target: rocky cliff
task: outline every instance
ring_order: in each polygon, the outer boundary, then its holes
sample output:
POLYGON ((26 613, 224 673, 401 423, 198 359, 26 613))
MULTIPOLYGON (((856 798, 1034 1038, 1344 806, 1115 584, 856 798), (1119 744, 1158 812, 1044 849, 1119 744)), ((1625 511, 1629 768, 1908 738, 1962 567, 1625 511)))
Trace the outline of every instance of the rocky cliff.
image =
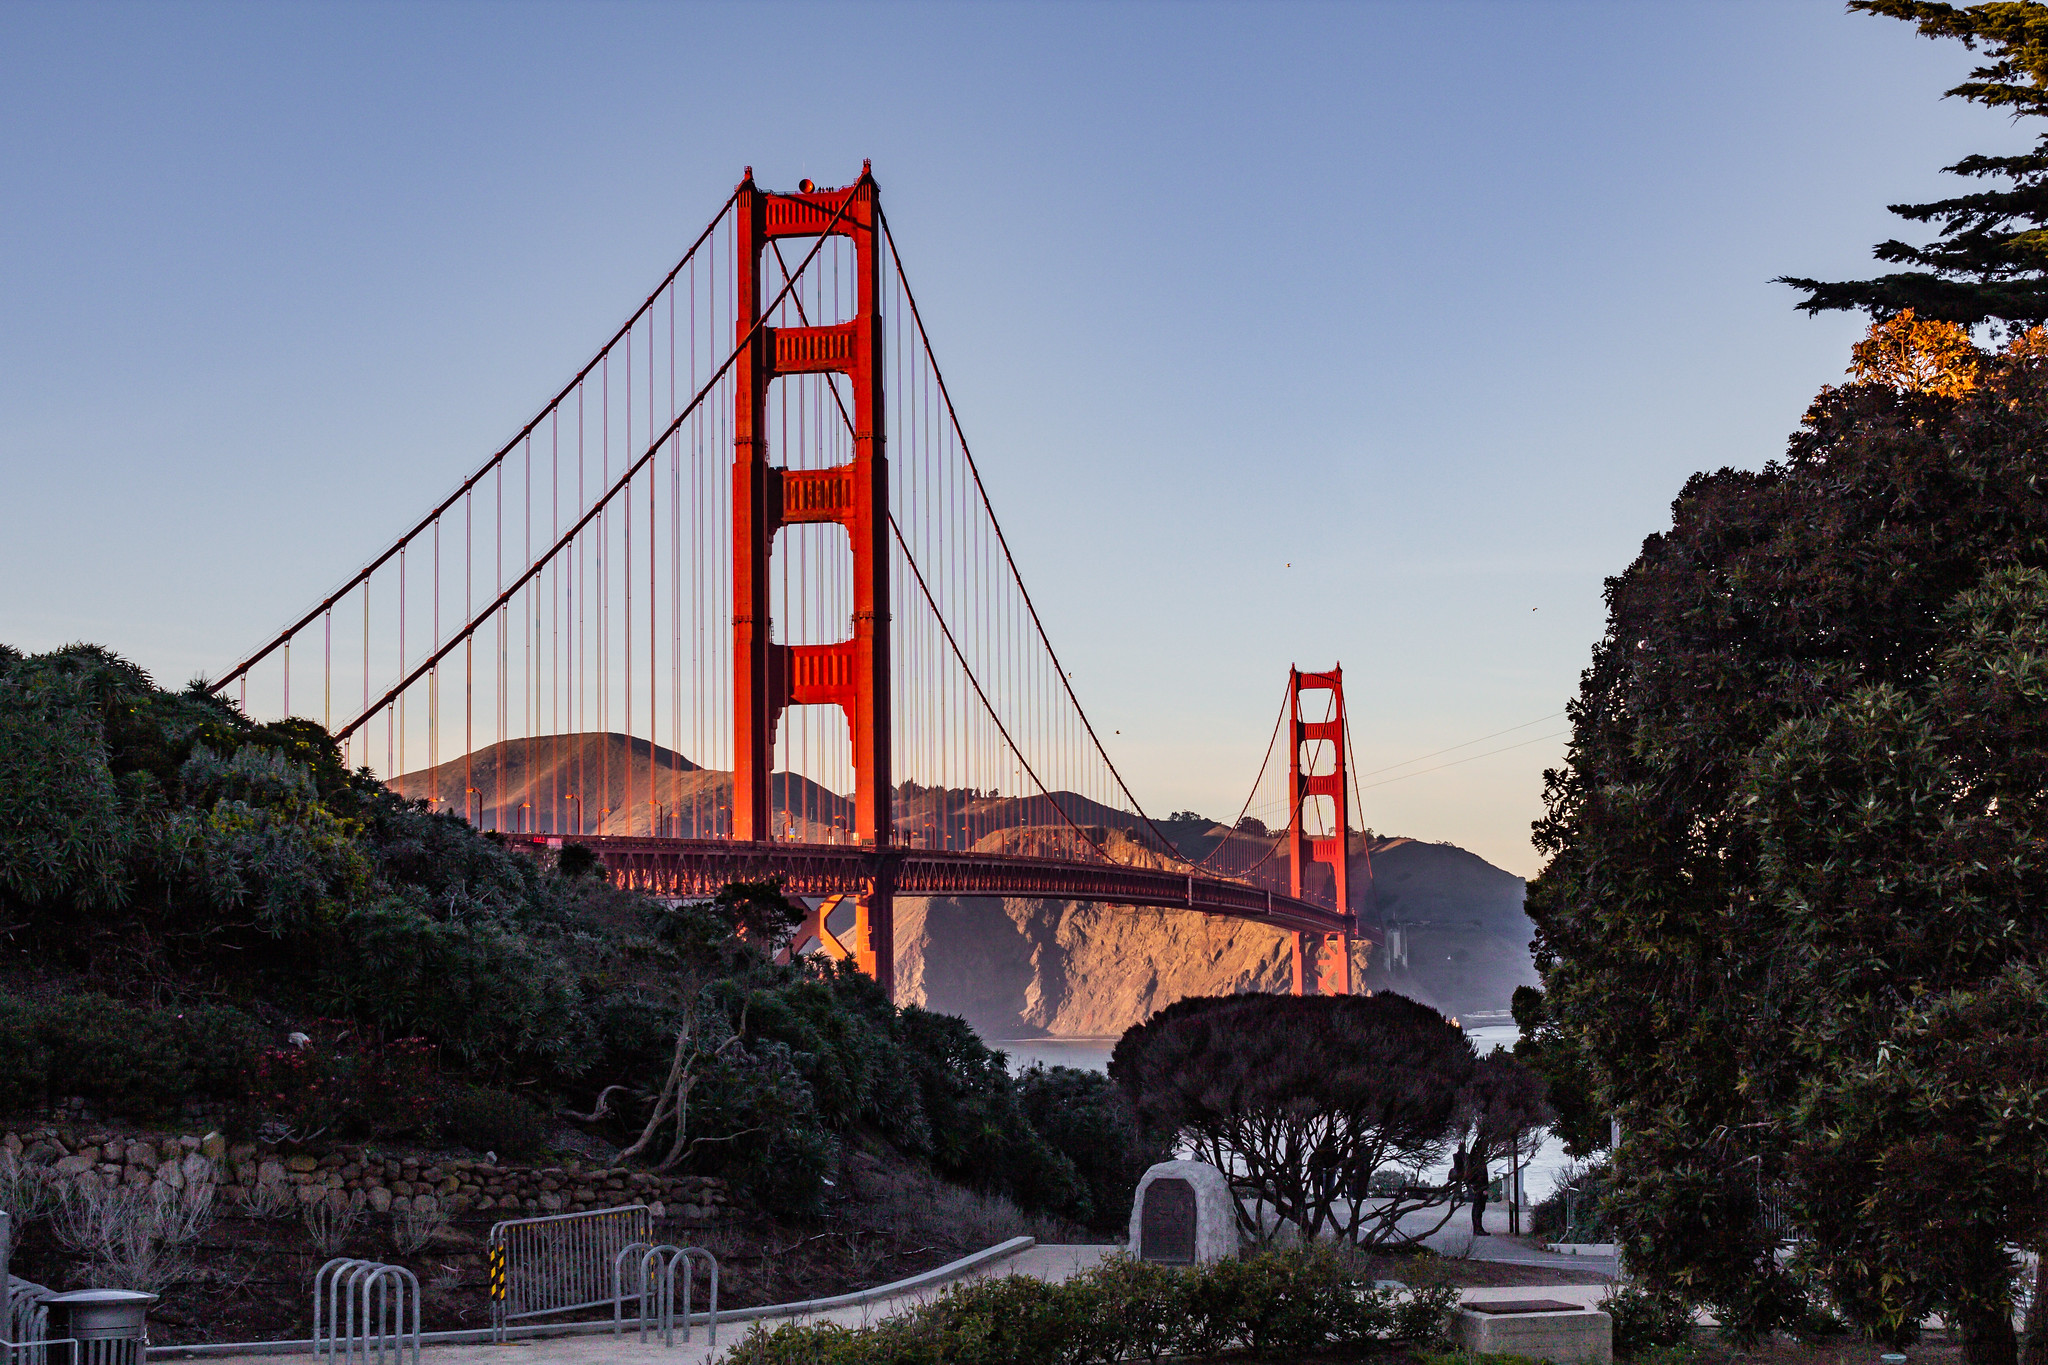
MULTIPOLYGON (((1289 936, 1254 924, 1186 912, 1054 901, 951 898, 905 899, 898 902, 897 975, 900 999, 966 1018, 984 1037, 1113 1036, 1167 1004, 1190 995, 1287 990, 1292 969, 1289 936)), ((1524 881, 1455 846, 1398 838, 1371 841, 1372 895, 1388 927, 1385 947, 1357 944, 1353 968, 1365 988, 1393 989, 1453 1014, 1505 1008, 1515 985, 1536 983, 1528 945, 1534 929, 1522 911, 1524 881)))

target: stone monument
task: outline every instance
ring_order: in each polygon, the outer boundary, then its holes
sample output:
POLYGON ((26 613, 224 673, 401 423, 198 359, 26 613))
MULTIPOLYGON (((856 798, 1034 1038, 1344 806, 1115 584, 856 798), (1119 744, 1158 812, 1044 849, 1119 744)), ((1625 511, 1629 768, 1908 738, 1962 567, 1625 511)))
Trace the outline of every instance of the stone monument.
POLYGON ((1171 1161, 1151 1166, 1138 1184, 1130 1222, 1130 1248, 1139 1259, 1170 1265, 1205 1263, 1236 1255, 1240 1245, 1236 1206, 1226 1176, 1217 1168, 1205 1162, 1171 1161))

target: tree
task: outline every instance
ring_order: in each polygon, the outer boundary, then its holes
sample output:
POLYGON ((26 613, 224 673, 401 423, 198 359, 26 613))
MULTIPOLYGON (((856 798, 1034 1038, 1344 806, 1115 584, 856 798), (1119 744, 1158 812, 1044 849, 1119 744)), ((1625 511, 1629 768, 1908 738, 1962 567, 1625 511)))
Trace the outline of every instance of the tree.
POLYGON ((1442 1198, 1407 1181, 1402 1192, 1378 1202, 1366 1198, 1382 1168, 1416 1172, 1443 1156, 1458 1120, 1460 1092, 1474 1073, 1473 1049, 1460 1030, 1436 1011, 1393 993, 1370 996, 1244 996, 1184 998, 1124 1033, 1111 1057, 1109 1076, 1124 1088, 1147 1131, 1168 1145, 1183 1144, 1234 1178, 1242 1229, 1264 1242, 1285 1222, 1309 1239, 1327 1233, 1367 1246, 1397 1240, 1399 1219, 1442 1198), (1271 1221, 1246 1206, 1245 1198, 1266 1205, 1271 1221))
POLYGON ((1088 1212, 1082 1220, 1098 1230, 1113 1231, 1127 1226, 1136 1187, 1149 1165, 1166 1158, 1166 1152, 1143 1139, 1126 1095, 1102 1073, 1061 1066, 1033 1065, 1017 1078, 1018 1099, 1030 1125, 1073 1165, 1087 1189, 1088 1212))
MULTIPOLYGON (((1880 319, 1910 310, 1924 318, 1972 326, 1997 320, 2014 333, 2048 321, 2048 133, 2030 151, 2015 155, 1972 155, 1944 169, 1952 175, 2006 182, 2007 188, 1988 189, 1929 203, 1891 205, 1890 211, 1910 222, 1941 224, 1936 241, 1919 247, 1890 239, 1873 248, 1877 259, 1912 268, 1869 280, 1828 283, 1790 276, 1778 280, 1807 292, 1799 306, 1811 314, 1829 310, 1863 310, 1880 319)), ((2015 118, 2048 116, 2048 8, 2031 0, 2010 0, 1962 6, 1928 0, 1851 0, 1850 9, 1914 22, 1924 36, 1956 38, 1986 59, 1946 94, 2010 113, 2015 118)))
POLYGON ((784 896, 782 878, 776 877, 760 882, 734 881, 721 888, 712 899, 714 910, 724 918, 734 931, 771 950, 787 940, 808 914, 806 908, 784 896))
POLYGON ((1553 1112, 1549 1127, 1569 1157, 1583 1159, 1606 1147, 1610 1139, 1610 1120, 1595 1098, 1592 1078, 1582 1054, 1564 1037, 1549 1010, 1543 990, 1529 986, 1517 986, 1511 997, 1511 1011, 1520 1035, 1512 1051, 1517 1060, 1545 1081, 1545 1097, 1553 1112))
MULTIPOLYGON (((1488 1171, 1499 1166, 1518 1166, 1534 1155, 1545 1129, 1554 1119, 1543 1080, 1506 1051, 1498 1048, 1478 1061, 1459 1096, 1460 1115, 1474 1234, 1482 1233, 1488 1171)), ((1509 1231, 1518 1231, 1518 1214, 1513 1214, 1509 1231)))
POLYGON ((1673 506, 1673 526, 1607 585, 1608 625, 1574 703, 1567 766, 1549 773, 1537 844, 1551 859, 1531 891, 1549 1037, 1579 1054, 1597 1106, 1620 1119, 1612 1204, 1633 1270, 1654 1286, 1706 1302, 1732 1331, 1751 1334, 1808 1321, 1823 1291, 1865 1328, 1900 1336, 1929 1308, 1960 1324, 1974 1365, 2012 1362, 2006 1241, 2041 1242, 2041 1046, 2048 1015, 2027 1012, 2048 938, 2048 874, 2037 868, 2048 788, 2048 712, 2037 653, 2048 646, 2048 374, 2036 332, 1998 354, 1972 348, 1961 328, 1900 315, 1874 327, 1850 384, 1821 392, 1782 464, 1694 476, 1673 506), (1815 1241, 1803 1264, 1780 1263, 1768 1209, 1784 1203, 1815 1241))

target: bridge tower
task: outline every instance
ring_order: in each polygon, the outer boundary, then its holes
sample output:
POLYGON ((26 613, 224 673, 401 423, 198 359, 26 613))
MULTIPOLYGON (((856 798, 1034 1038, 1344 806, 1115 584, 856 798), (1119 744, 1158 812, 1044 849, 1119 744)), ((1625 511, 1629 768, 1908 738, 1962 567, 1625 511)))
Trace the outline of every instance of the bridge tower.
MULTIPOLYGON (((1346 724, 1341 665, 1323 673, 1306 673, 1290 667, 1289 698, 1289 817, 1290 891, 1297 899, 1305 895, 1305 876, 1313 862, 1327 863, 1333 871, 1335 904, 1340 913, 1349 914, 1348 861, 1349 824, 1346 724), (1331 802, 1331 833, 1319 838, 1309 834, 1304 818, 1305 802, 1320 796, 1331 802), (1327 741, 1335 760, 1326 772, 1303 772, 1303 745, 1327 741), (1303 720, 1302 693, 1326 690, 1332 694, 1328 720, 1303 720)), ((1296 932, 1293 937, 1292 986, 1294 993, 1348 994, 1352 991, 1351 938, 1347 933, 1296 932)))
MULTIPOLYGON (((736 341, 747 342, 737 359, 734 443, 734 834, 739 840, 769 841, 773 747, 782 712, 792 705, 839 705, 845 713, 853 753, 855 838, 878 851, 892 843, 889 626, 888 475, 885 442, 878 189, 867 165, 851 187, 772 194, 755 187, 750 167, 736 193, 736 341), (778 529, 807 521, 845 526, 852 555, 852 635, 829 645, 777 644, 770 615, 770 558, 778 529), (857 307, 853 318, 834 325, 763 327, 763 252, 778 238, 830 235, 850 238, 856 254, 857 307), (772 465, 766 404, 772 381, 802 372, 846 374, 853 392, 851 463, 814 471, 772 465)), ((858 898, 852 952, 858 966, 893 995, 893 902, 888 860, 876 858, 872 878, 858 898)))

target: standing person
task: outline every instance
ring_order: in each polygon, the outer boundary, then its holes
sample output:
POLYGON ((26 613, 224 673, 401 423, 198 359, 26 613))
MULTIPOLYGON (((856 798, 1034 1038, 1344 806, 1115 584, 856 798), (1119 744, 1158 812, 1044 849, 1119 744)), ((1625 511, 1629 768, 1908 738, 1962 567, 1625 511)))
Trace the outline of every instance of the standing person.
POLYGON ((1476 1148, 1464 1158, 1462 1164, 1464 1177, 1471 1204, 1472 1230, 1475 1236, 1486 1235, 1483 1223, 1484 1212, 1488 1199, 1488 1176, 1483 1152, 1476 1148))

